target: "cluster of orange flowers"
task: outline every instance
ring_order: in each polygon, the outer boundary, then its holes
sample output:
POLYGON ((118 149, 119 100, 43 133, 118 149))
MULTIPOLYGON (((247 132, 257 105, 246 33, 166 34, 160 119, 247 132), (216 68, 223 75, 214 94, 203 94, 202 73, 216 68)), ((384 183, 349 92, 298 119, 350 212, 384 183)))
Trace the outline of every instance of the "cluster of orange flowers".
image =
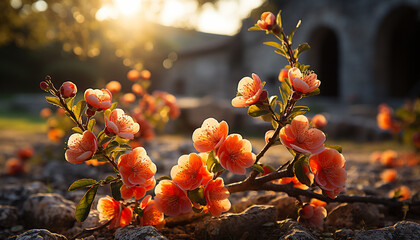
POLYGON ((26 147, 18 150, 16 155, 18 156, 10 158, 6 161, 5 170, 6 174, 11 175, 16 175, 24 173, 27 171, 27 166, 26 162, 34 155, 34 149, 31 147, 26 147))

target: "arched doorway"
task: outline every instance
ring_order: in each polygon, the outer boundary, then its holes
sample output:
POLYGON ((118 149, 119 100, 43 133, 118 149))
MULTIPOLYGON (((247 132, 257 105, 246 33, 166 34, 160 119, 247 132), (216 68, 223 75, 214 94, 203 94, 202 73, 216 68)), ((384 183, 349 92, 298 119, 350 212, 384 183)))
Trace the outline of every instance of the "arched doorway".
POLYGON ((383 98, 388 97, 398 98, 415 97, 420 97, 420 75, 417 71, 420 65, 420 21, 419 10, 415 8, 407 6, 401 6, 391 10, 381 22, 376 40, 375 64, 376 86, 379 86, 378 91, 379 97, 383 98))
POLYGON ((320 88, 321 92, 320 96, 338 97, 340 93, 339 90, 339 52, 338 39, 336 33, 331 29, 327 27, 322 26, 315 29, 311 34, 309 39, 309 43, 311 47, 310 51, 308 51, 308 64, 311 65, 310 69, 315 71, 321 81, 321 85, 320 88))

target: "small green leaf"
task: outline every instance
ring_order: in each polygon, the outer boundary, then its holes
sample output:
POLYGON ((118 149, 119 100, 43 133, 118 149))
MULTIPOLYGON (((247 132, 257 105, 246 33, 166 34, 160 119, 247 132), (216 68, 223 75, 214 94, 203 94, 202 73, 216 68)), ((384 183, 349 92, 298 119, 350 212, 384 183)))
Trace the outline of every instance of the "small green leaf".
POLYGON ((282 28, 281 11, 282 10, 280 10, 277 15, 276 20, 277 25, 281 26, 279 27, 282 28))
POLYGON ((281 98, 283 104, 281 105, 280 112, 282 113, 284 112, 287 105, 288 100, 290 95, 288 95, 286 90, 283 90, 282 86, 284 85, 282 83, 279 88, 279 90, 281 98))
POLYGON ((72 183, 68 190, 68 191, 72 191, 75 190, 89 186, 94 185, 98 183, 99 182, 93 179, 81 179, 72 183))
POLYGON ((318 88, 313 91, 302 95, 304 97, 308 97, 320 94, 320 89, 318 88))
POLYGON ((74 133, 78 133, 83 134, 83 130, 79 127, 73 127, 72 130, 74 133))
POLYGON ((105 181, 109 182, 110 181, 114 179, 116 179, 112 176, 107 176, 105 179, 105 181))
POLYGON ((192 201, 196 203, 198 203, 203 206, 207 205, 206 198, 205 200, 204 193, 204 189, 200 187, 197 188, 193 190, 188 190, 187 192, 188 198, 192 201))
POLYGON ((325 145, 326 148, 329 148, 334 149, 341 153, 342 153, 342 149, 343 150, 341 145, 325 145))
POLYGON ((93 131, 93 129, 96 123, 96 120, 93 118, 89 120, 87 128, 89 131, 93 131))
POLYGON ((57 97, 47 96, 45 97, 47 102, 56 106, 61 107, 62 107, 60 100, 57 97))
POLYGON ((304 52, 310 49, 310 48, 309 44, 305 42, 305 43, 300 44, 296 50, 297 50, 295 56, 297 58, 304 52))
POLYGON ((192 207, 192 210, 196 213, 201 213, 203 210, 203 208, 198 208, 192 207))
POLYGON ((252 27, 248 28, 248 31, 254 31, 263 30, 256 24, 252 27))
POLYGON ((156 184, 159 182, 163 180, 172 180, 171 177, 165 175, 163 176, 162 176, 156 179, 156 184))
POLYGON ((113 181, 110 185, 112 196, 115 200, 119 201, 123 200, 121 196, 121 194, 120 189, 123 184, 124 183, 120 180, 118 181, 114 182, 113 181))
POLYGON ((258 164, 254 164, 250 167, 257 171, 261 173, 264 173, 264 170, 262 166, 258 164))
POLYGON ((289 116, 289 119, 293 119, 295 117, 299 115, 303 115, 304 114, 310 110, 309 107, 305 106, 294 106, 292 111, 289 116))
POLYGON ((271 121, 271 122, 274 129, 276 129, 278 127, 278 123, 274 120, 271 121))
POLYGON ((118 104, 118 102, 113 102, 115 103, 112 103, 110 108, 108 109, 111 111, 115 109, 116 109, 116 108, 118 104))
POLYGON ((76 206, 75 217, 78 222, 82 222, 85 221, 89 214, 92 203, 96 195, 98 187, 100 187, 98 185, 94 185, 88 190, 76 206))
POLYGON ((280 43, 274 42, 264 42, 263 44, 274 47, 278 49, 283 49, 283 47, 280 43))
POLYGON ((119 143, 116 141, 111 141, 111 142, 107 144, 106 149, 105 149, 107 153, 111 152, 113 150, 118 147, 119 147, 119 143))
POLYGON ((289 45, 290 44, 292 44, 292 40, 296 31, 300 26, 301 22, 301 20, 299 20, 296 26, 288 36, 289 45))
POLYGON ((310 173, 309 161, 307 157, 305 155, 301 155, 301 157, 294 163, 293 170, 298 180, 303 184, 307 185, 308 187, 312 185, 312 183, 311 179, 308 178, 308 174, 310 173))
POLYGON ((132 150, 132 147, 128 144, 120 144, 119 148, 120 146, 120 149, 125 150, 132 150))
POLYGON ((270 113, 264 115, 263 116, 262 114, 261 119, 266 122, 270 122, 274 119, 272 119, 272 114, 270 113))
POLYGON ((252 117, 257 117, 270 113, 268 109, 266 109, 266 106, 260 105, 251 105, 248 109, 248 115, 252 117))
POLYGON ((95 154, 91 157, 91 159, 95 159, 105 161, 107 160, 106 155, 105 157, 104 153, 99 153, 99 152, 95 154))
POLYGON ((72 109, 73 104, 75 97, 70 97, 72 98, 67 98, 66 101, 66 103, 69 109, 72 109))
POLYGON ((269 99, 269 103, 271 107, 272 110, 275 111, 277 105, 277 101, 276 101, 278 97, 279 96, 273 95, 275 96, 271 96, 269 99))
POLYGON ((73 106, 72 110, 77 120, 79 121, 80 118, 86 106, 87 105, 85 100, 81 100, 74 106, 73 106))
POLYGON ((208 172, 215 173, 223 170, 224 169, 221 165, 219 161, 215 155, 213 150, 209 153, 208 158, 206 164, 208 172))
POLYGON ((287 58, 288 60, 289 56, 288 53, 283 49, 276 49, 274 52, 287 58))

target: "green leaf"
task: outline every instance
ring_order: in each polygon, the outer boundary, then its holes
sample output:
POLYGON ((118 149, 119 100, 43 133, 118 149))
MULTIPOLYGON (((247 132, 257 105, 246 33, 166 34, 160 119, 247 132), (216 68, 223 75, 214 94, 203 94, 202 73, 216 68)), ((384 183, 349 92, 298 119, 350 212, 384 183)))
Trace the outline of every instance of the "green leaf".
POLYGON ((114 140, 107 144, 106 149, 106 151, 109 151, 107 152, 111 151, 116 148, 119 147, 119 143, 118 142, 114 140))
POLYGON ((254 164, 250 167, 257 171, 261 173, 264 173, 264 170, 262 166, 258 164, 254 164))
POLYGON ((261 119, 266 122, 270 122, 274 119, 272 119, 272 114, 270 113, 264 115, 263 116, 262 114, 261 119))
POLYGON ((105 153, 99 153, 99 152, 95 154, 91 157, 91 159, 95 159, 105 161, 107 161, 107 159, 105 155, 103 154, 105 153))
POLYGON ((280 10, 277 15, 276 20, 277 25, 281 26, 279 27, 282 28, 281 11, 282 10, 280 10))
POLYGON ((309 44, 305 42, 305 43, 300 44, 296 50, 297 50, 295 56, 295 58, 298 58, 300 54, 301 54, 306 51, 310 49, 310 48, 309 44))
POLYGON ((118 102, 113 102, 115 103, 112 103, 110 108, 108 109, 111 111, 115 109, 116 109, 116 108, 118 104, 118 102))
POLYGON ((288 40, 289 44, 292 44, 292 40, 296 31, 300 26, 301 22, 301 20, 299 20, 296 26, 288 36, 288 40))
POLYGON ((308 97, 312 96, 317 95, 320 93, 320 89, 318 88, 313 91, 302 95, 304 97, 308 97))
POLYGON ((83 134, 83 130, 79 127, 73 127, 72 130, 74 133, 78 133, 83 134))
POLYGON ((288 99, 289 101, 289 96, 290 96, 285 89, 284 91, 282 86, 285 84, 281 84, 279 88, 279 90, 281 98, 283 104, 281 105, 280 112, 283 113, 287 105, 288 99))
POLYGON ((198 208, 192 207, 192 210, 196 213, 201 213, 203 210, 203 208, 198 208))
POLYGON ((72 109, 73 104, 75 97, 70 97, 72 98, 67 98, 66 101, 66 103, 69 109, 72 109))
POLYGON ((156 183, 157 185, 160 181, 165 180, 172 180, 171 177, 165 175, 163 176, 162 176, 156 179, 156 183))
POLYGON ((307 174, 308 174, 311 172, 308 159, 305 155, 301 155, 301 157, 294 163, 293 170, 298 180, 303 184, 307 185, 308 187, 312 185, 312 183, 311 179, 309 179, 307 174))
POLYGON ((105 143, 111 140, 111 137, 107 136, 104 132, 104 130, 103 130, 98 134, 99 138, 97 139, 98 141, 98 145, 101 146, 105 143))
POLYGON ((68 191, 72 191, 75 190, 89 186, 94 185, 98 183, 99 182, 93 179, 81 179, 72 183, 68 190, 68 191))
POLYGON ((208 158, 206 164, 208 172, 214 173, 222 171, 224 169, 221 165, 219 161, 216 157, 213 150, 209 153, 208 158))
POLYGON ((105 182, 106 180, 107 182, 112 180, 115 179, 113 176, 108 176, 105 178, 105 182))
POLYGON ((289 116, 289 119, 293 119, 295 117, 299 115, 303 115, 304 114, 310 110, 309 107, 305 106, 294 106, 293 110, 292 111, 289 116))
POLYGON ((342 153, 342 149, 343 150, 341 145, 325 145, 326 148, 329 148, 334 149, 341 153, 342 153))
POLYGON ((274 52, 287 58, 288 60, 289 58, 289 56, 287 52, 283 49, 276 49, 274 52))
POLYGON ((275 96, 271 96, 269 99, 269 103, 271 107, 272 110, 275 111, 277 105, 277 101, 276 101, 278 97, 279 96, 273 95, 275 96))
POLYGON ((81 100, 74 106, 73 106, 72 110, 77 120, 78 122, 86 106, 87 105, 85 100, 81 100))
POLYGON ((205 200, 204 193, 204 189, 200 187, 197 188, 193 190, 188 190, 187 192, 188 198, 192 201, 196 203, 198 203, 203 206, 207 205, 206 198, 205 200))
POLYGON ((263 44, 274 47, 278 49, 283 49, 283 47, 280 43, 274 42, 264 42, 263 44))
POLYGON ((94 185, 88 190, 76 206, 75 217, 78 222, 82 222, 85 221, 89 214, 91 207, 93 201, 96 195, 98 187, 100 187, 98 185, 94 185))
POLYGON ((112 196, 115 200, 119 201, 123 200, 121 196, 121 194, 120 189, 123 184, 124 183, 120 180, 118 181, 114 182, 113 181, 110 185, 112 196))
POLYGON ((278 127, 278 123, 274 120, 271 121, 271 122, 274 129, 276 129, 278 127))
POLYGON ((248 28, 248 31, 253 31, 264 30, 262 29, 256 24, 252 27, 248 28))
POLYGON ((93 129, 96 123, 96 121, 93 117, 92 119, 90 119, 88 123, 87 130, 92 131, 93 131, 93 129))
POLYGON ((60 98, 49 96, 47 96, 45 97, 47 102, 56 106, 61 107, 62 107, 61 103, 59 99, 60 98))
POLYGON ((268 109, 266 109, 266 107, 262 105, 251 105, 248 109, 248 115, 252 117, 257 117, 270 113, 268 109))

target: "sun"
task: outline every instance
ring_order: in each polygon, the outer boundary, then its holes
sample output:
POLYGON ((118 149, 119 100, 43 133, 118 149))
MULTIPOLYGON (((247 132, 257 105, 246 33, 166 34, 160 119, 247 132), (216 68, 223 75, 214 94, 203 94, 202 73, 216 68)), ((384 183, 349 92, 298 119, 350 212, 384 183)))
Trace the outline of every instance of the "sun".
POLYGON ((141 4, 141 0, 114 0, 114 4, 120 13, 124 16, 129 16, 134 14, 138 12, 140 8, 141 4))

